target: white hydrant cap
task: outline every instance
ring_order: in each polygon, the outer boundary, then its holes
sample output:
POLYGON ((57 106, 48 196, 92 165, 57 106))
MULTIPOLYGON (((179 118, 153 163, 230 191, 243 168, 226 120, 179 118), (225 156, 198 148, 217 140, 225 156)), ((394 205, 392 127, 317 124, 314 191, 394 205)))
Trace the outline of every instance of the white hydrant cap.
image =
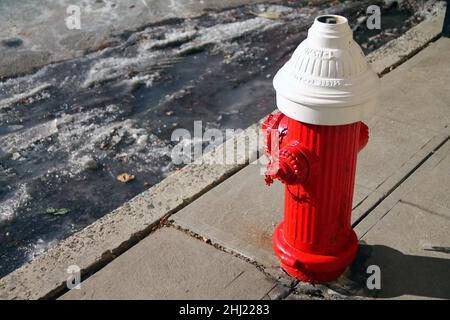
POLYGON ((352 31, 345 17, 334 15, 326 15, 317 17, 308 32, 308 37, 298 46, 290 60, 278 71, 273 82, 276 92, 278 109, 287 116, 302 122, 321 125, 340 125, 354 123, 362 120, 374 110, 379 89, 379 79, 376 73, 372 70, 359 46, 353 39, 352 31))

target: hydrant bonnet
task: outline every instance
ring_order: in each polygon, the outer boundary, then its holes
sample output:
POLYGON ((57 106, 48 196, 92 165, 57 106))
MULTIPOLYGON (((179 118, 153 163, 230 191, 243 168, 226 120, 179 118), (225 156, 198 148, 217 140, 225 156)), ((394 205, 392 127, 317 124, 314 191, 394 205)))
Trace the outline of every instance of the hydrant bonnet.
POLYGON ((277 106, 279 110, 289 117, 302 122, 320 125, 343 125, 357 122, 362 120, 374 111, 379 87, 379 80, 377 74, 372 70, 359 46, 353 39, 351 30, 345 17, 334 15, 326 15, 317 17, 308 32, 308 37, 298 47, 289 61, 279 70, 274 79, 274 85, 277 97, 277 106))

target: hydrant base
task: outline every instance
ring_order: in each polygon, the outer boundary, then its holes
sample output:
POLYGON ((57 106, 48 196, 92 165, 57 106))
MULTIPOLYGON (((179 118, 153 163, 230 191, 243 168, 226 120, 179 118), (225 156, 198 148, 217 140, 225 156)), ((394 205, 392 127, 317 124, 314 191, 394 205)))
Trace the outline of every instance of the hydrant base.
POLYGON ((273 239, 274 251, 279 258, 283 269, 292 276, 302 281, 316 283, 333 281, 338 278, 353 261, 356 257, 358 246, 358 241, 355 232, 352 230, 348 243, 344 250, 336 254, 330 255, 319 255, 300 251, 287 243, 284 238, 283 233, 283 222, 274 230, 273 239))
POLYGON ((310 273, 303 272, 299 269, 295 269, 281 263, 281 268, 285 271, 290 275, 301 281, 305 282, 316 283, 323 283, 332 281, 338 278, 344 272, 346 268, 339 270, 331 272, 315 273, 310 272, 310 273))

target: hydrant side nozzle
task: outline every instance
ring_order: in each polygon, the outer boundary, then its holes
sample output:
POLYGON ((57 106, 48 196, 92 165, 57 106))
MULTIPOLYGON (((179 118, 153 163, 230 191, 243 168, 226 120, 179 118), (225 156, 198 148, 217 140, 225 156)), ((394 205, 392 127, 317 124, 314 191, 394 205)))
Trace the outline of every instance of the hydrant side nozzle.
POLYGON ((293 173, 290 173, 288 168, 284 167, 283 168, 284 164, 279 162, 280 161, 276 161, 274 164, 270 164, 267 169, 266 171, 265 178, 266 183, 269 187, 272 184, 275 179, 279 179, 280 181, 284 183, 292 178, 290 178, 292 174, 293 173))
POLYGON ((306 157, 301 149, 300 142, 294 141, 281 149, 278 160, 275 161, 269 164, 266 173, 266 184, 270 185, 275 179, 277 179, 286 184, 296 184, 305 182, 309 174, 309 165, 306 157))

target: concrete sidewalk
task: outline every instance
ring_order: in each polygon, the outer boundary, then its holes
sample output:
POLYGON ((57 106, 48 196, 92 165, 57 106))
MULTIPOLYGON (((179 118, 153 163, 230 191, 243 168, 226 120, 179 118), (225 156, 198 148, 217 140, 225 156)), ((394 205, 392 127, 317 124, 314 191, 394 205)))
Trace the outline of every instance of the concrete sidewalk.
POLYGON ((283 273, 278 267, 278 261, 272 251, 271 235, 275 226, 282 218, 282 185, 276 184, 270 188, 265 187, 259 165, 249 165, 171 217, 171 223, 164 225, 81 284, 81 290, 73 290, 63 295, 63 299, 95 299, 118 298, 176 299, 225 298, 233 299, 318 298, 378 297, 385 298, 450 298, 450 284, 448 280, 450 240, 450 94, 448 87, 450 76, 450 39, 441 38, 382 79, 381 101, 377 112, 368 122, 370 130, 370 142, 359 158, 353 216, 354 226, 361 240, 359 255, 352 267, 338 281, 325 285, 313 286, 297 282, 283 273), (381 290, 372 293, 365 288, 366 266, 374 264, 381 267, 381 290))

